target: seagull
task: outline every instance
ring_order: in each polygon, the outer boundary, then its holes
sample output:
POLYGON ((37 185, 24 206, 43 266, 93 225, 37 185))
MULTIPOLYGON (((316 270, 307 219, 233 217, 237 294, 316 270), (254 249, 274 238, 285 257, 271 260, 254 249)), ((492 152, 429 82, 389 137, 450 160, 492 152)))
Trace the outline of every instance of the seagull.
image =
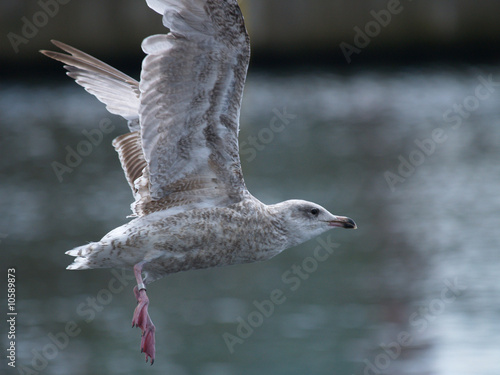
POLYGON ((79 270, 101 268, 132 268, 138 285, 133 288, 137 306, 133 315, 132 326, 142 329, 141 350, 153 365, 155 358, 155 327, 148 313, 149 301, 145 286, 171 273, 267 260, 286 249, 300 244, 333 228, 358 228, 352 219, 332 214, 318 204, 294 199, 267 206, 249 193, 245 185, 240 163, 238 140, 240 108, 250 55, 250 44, 243 17, 236 0, 146 0, 148 6, 161 15, 168 34, 148 36, 141 45, 145 53, 139 82, 99 60, 69 45, 53 40, 53 44, 65 52, 39 51, 45 55, 64 63, 67 74, 104 104, 110 113, 122 116, 128 121, 129 132, 116 138, 113 142, 134 198, 131 208, 134 219, 108 233, 100 240, 69 250, 66 254, 76 257, 67 270, 79 270))

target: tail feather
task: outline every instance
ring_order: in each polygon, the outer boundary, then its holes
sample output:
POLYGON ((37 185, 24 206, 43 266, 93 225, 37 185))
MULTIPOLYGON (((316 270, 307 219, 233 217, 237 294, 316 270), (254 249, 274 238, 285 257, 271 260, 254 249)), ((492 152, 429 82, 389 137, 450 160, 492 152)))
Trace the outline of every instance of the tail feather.
POLYGON ((81 270, 88 269, 92 268, 89 262, 89 256, 93 253, 96 248, 98 243, 94 242, 89 244, 77 247, 73 249, 66 252, 65 254, 76 257, 72 263, 66 268, 69 270, 81 270))

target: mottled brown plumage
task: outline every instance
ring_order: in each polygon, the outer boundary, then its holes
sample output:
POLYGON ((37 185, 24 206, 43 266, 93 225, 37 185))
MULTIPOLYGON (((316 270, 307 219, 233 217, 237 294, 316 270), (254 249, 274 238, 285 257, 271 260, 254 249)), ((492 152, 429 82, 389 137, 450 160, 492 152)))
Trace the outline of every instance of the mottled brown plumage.
POLYGON ((239 113, 250 53, 249 40, 241 13, 236 0, 147 0, 148 5, 163 16, 163 24, 171 30, 167 35, 154 35, 144 40, 142 46, 147 55, 143 62, 140 83, 106 64, 74 48, 59 42, 52 42, 70 55, 42 50, 45 55, 65 63, 69 75, 105 104, 110 112, 121 115, 129 121, 130 132, 116 138, 113 142, 135 199, 132 208, 134 219, 104 236, 100 241, 81 246, 66 253, 77 258, 68 268, 74 270, 108 267, 134 268, 138 286, 133 290, 138 302, 132 324, 142 329, 141 349, 153 363, 155 355, 154 326, 148 314, 149 301, 144 285, 172 273, 190 270, 266 260, 286 249, 301 243, 334 227, 357 228, 352 219, 333 215, 317 204, 299 200, 291 200, 272 205, 264 205, 247 191, 243 178, 238 149, 239 113))
POLYGON ((126 177, 135 198, 139 190, 135 185, 135 181, 142 176, 144 168, 146 168, 147 164, 142 150, 142 145, 140 135, 140 131, 129 132, 114 139, 112 143, 119 156, 120 161, 126 177))

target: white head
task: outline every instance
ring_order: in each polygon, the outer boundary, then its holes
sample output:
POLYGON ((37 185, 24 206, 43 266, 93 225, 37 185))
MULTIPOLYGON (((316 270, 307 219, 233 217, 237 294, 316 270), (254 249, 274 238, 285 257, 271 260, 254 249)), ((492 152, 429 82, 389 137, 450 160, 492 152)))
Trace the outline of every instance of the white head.
POLYGON ((331 229, 338 227, 343 228, 356 229, 357 227, 354 221, 347 217, 333 215, 324 208, 317 204, 311 202, 300 200, 289 200, 270 206, 279 217, 288 232, 290 242, 288 246, 295 246, 321 234, 331 229))

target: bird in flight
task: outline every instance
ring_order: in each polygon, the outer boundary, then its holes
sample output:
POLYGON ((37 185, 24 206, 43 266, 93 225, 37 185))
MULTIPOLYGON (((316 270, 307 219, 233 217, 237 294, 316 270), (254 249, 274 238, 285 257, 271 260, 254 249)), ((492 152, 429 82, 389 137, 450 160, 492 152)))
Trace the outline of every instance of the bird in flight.
POLYGON ((168 34, 150 36, 143 41, 142 48, 145 54, 139 82, 86 53, 58 41, 51 42, 67 53, 42 51, 44 55, 64 63, 70 77, 105 104, 108 111, 128 120, 129 132, 114 139, 113 143, 135 199, 131 206, 134 219, 106 234, 101 240, 69 250, 67 254, 76 257, 68 269, 77 270, 100 268, 133 268, 137 283, 134 293, 138 303, 133 315, 132 326, 142 329, 141 350, 152 365, 155 358, 155 327, 148 314, 149 301, 145 286, 171 273, 266 260, 288 248, 302 243, 335 227, 356 228, 355 222, 347 217, 333 215, 318 204, 301 200, 290 200, 268 206, 250 194, 245 185, 240 163, 238 141, 240 107, 250 54, 250 45, 242 14, 236 0, 146 0, 149 7, 163 16, 163 25, 169 29, 168 34))

